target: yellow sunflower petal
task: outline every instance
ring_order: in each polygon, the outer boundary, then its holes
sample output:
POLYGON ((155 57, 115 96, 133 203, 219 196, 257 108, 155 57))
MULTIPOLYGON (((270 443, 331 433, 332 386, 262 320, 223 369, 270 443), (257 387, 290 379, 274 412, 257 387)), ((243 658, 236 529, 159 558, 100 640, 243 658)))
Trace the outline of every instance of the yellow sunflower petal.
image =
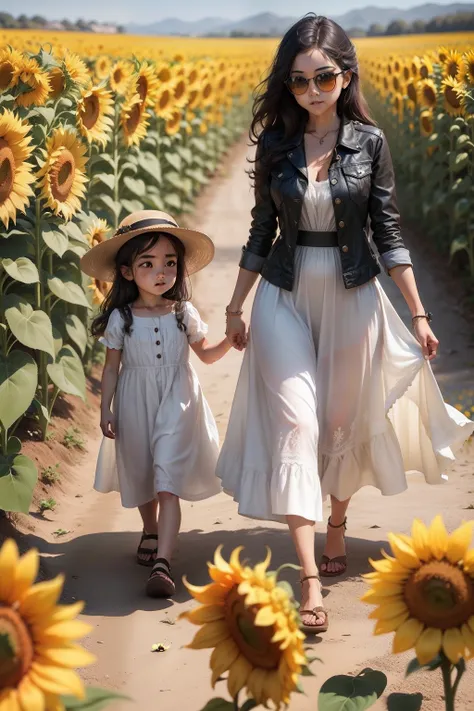
POLYGON ((83 683, 77 673, 70 669, 62 668, 52 665, 50 666, 33 662, 29 673, 31 677, 32 682, 45 692, 60 694, 70 694, 80 699, 85 699, 85 691, 83 683))
POLYGON ((14 572, 18 563, 18 547, 13 539, 7 539, 0 549, 0 600, 8 602, 14 602, 14 600, 10 600, 10 595, 12 588, 12 583, 14 579, 14 572))
POLYGON ((448 540, 448 544, 446 552, 446 558, 453 564, 457 564, 465 557, 470 545, 472 539, 474 523, 472 520, 468 522, 465 522, 450 535, 448 540))
POLYGON ((0 707, 1 711, 23 711, 23 709, 21 708, 17 689, 7 689, 0 692, 0 707))
POLYGON ((207 623, 197 632, 191 643, 187 646, 191 649, 202 649, 215 647, 218 643, 230 638, 230 633, 227 624, 223 621, 219 620, 219 621, 207 623))
POLYGON ((369 615, 369 619, 374 619, 387 620, 398 616, 408 611, 406 604, 401 600, 396 602, 385 604, 383 604, 379 607, 373 610, 369 615))
POLYGON ((28 676, 23 678, 18 687, 18 695, 22 711, 45 711, 46 705, 46 701, 44 693, 35 685, 31 681, 28 676))
POLYGON ((274 624, 276 620, 276 614, 270 606, 266 606, 259 609, 255 618, 254 623, 257 626, 269 626, 274 624))
POLYGON ((55 648, 38 646, 37 651, 38 657, 43 659, 46 664, 54 663, 56 665, 68 668, 75 668, 88 666, 96 662, 96 657, 82 647, 76 645, 72 645, 67 647, 61 647, 55 648))
POLYGON ((443 649, 447 657, 453 664, 457 664, 463 656, 465 645, 461 631, 457 628, 450 628, 445 631, 443 637, 443 649))
POLYGON ((263 578, 265 575, 269 565, 271 561, 271 551, 269 547, 266 547, 267 552, 265 560, 255 566, 254 573, 256 577, 263 578))
POLYGON ((388 533, 388 539, 395 557, 404 567, 411 569, 417 569, 420 565, 420 560, 413 547, 408 541, 407 538, 403 539, 395 534, 392 533, 388 533))
POLYGON ((43 617, 49 614, 54 607, 61 593, 64 581, 64 576, 59 574, 55 579, 39 583, 28 590, 22 599, 20 605, 20 614, 28 620, 43 617))
POLYGON ((430 628, 426 628, 421 634, 416 643, 415 648, 417 658, 420 664, 427 664, 434 659, 440 651, 442 642, 442 632, 440 629, 430 628))
POLYGON ((235 661, 234 661, 229 670, 229 674, 227 683, 229 694, 233 699, 241 689, 245 686, 250 674, 252 670, 252 666, 243 655, 239 655, 235 661))
POLYGON ((186 619, 193 624, 200 625, 210 622, 213 622, 224 618, 224 607, 221 605, 206 605, 181 613, 179 619, 185 618, 186 619))
POLYGON ((242 546, 237 546, 232 552, 230 558, 229 563, 231 567, 234 571, 241 571, 242 567, 240 560, 240 554, 244 547, 242 546))
POLYGON ((229 564, 222 556, 221 552, 223 548, 223 545, 219 545, 214 554, 214 565, 218 568, 223 572, 231 575, 233 573, 233 569, 229 564))
POLYGON ((214 583, 203 586, 196 586, 190 583, 183 577, 183 582, 188 590, 194 598, 194 599, 203 604, 209 605, 218 604, 223 602, 228 593, 228 588, 214 583))
POLYGON ((470 650, 471 654, 474 654, 474 633, 467 624, 464 624, 461 629, 461 633, 464 641, 465 646, 470 650))
POLYGON ((389 619, 382 619, 377 621, 374 630, 374 635, 378 635, 390 633, 396 631, 409 617, 409 613, 407 609, 406 612, 389 619))
POLYGON ((464 568, 469 574, 473 575, 474 573, 474 549, 470 549, 472 550, 468 551, 464 558, 464 568))
POLYGON ((421 520, 416 518, 412 524, 412 535, 413 547, 416 553, 421 560, 427 562, 432 559, 432 552, 429 543, 429 531, 425 524, 421 520))
POLYGON ((52 624, 58 622, 68 621, 74 619, 81 613, 84 608, 85 603, 82 601, 71 604, 65 605, 58 605, 54 610, 51 616, 49 617, 48 622, 52 624))
POLYGON ((471 630, 474 632, 474 615, 468 619, 467 623, 471 630))
POLYGON ((232 639, 228 639, 216 645, 211 655, 210 662, 210 667, 212 670, 211 686, 214 688, 218 680, 223 673, 228 670, 238 657, 240 653, 239 649, 232 639))
POLYGON ((62 622, 55 623, 44 628, 41 632, 42 637, 56 638, 64 640, 69 640, 73 641, 81 638, 90 633, 94 627, 80 620, 71 620, 62 622))
POLYGON ((258 704, 264 704, 268 697, 265 693, 265 687, 268 675, 266 670, 259 668, 254 668, 250 674, 247 682, 248 688, 252 696, 258 704))
POLYGON ((401 653, 406 651, 414 647, 418 639, 424 628, 423 624, 414 618, 410 618, 400 625, 397 629, 393 639, 393 645, 392 649, 394 654, 401 653))
POLYGON ((48 711, 66 711, 65 707, 59 696, 46 693, 46 707, 48 711))
POLYGON ((430 546, 434 556, 437 560, 441 560, 445 556, 448 546, 449 538, 441 515, 437 515, 433 520, 429 529, 430 546))
POLYGON ((29 590, 37 577, 39 565, 39 556, 36 549, 31 549, 19 560, 15 570, 13 586, 13 594, 18 601, 28 589, 29 590))
POLYGON ((270 698, 278 708, 282 701, 282 686, 280 678, 278 671, 270 671, 267 676, 265 682, 265 692, 266 696, 270 698))

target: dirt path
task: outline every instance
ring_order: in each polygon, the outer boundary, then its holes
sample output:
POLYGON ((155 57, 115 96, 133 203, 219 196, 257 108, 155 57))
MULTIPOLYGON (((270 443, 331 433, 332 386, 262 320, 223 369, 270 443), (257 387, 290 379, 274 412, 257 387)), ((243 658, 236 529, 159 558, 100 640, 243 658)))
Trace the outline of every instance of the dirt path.
MULTIPOLYGON (((190 598, 182 587, 173 603, 151 601, 142 593, 148 571, 133 564, 140 526, 136 512, 121 509, 117 495, 102 496, 90 491, 99 439, 90 443, 90 456, 77 474, 75 493, 54 517, 51 529, 31 538, 45 556, 49 572, 66 572, 68 599, 86 599, 85 618, 95 627, 87 646, 100 657, 97 665, 86 673, 87 681, 120 690, 133 697, 135 704, 114 704, 113 709, 199 711, 211 696, 207 653, 182 649, 196 629, 183 620, 173 624, 178 613, 190 606, 190 598), (168 641, 173 645, 165 654, 150 654, 151 644, 168 641), (72 533, 60 542, 53 540, 52 532, 60 524, 72 533)), ((331 614, 330 630, 321 643, 313 645, 323 664, 315 665, 316 679, 304 679, 307 696, 295 696, 291 711, 315 710, 318 686, 333 673, 348 673, 371 665, 388 673, 390 691, 423 691, 425 698, 424 711, 442 711, 441 688, 433 676, 421 675, 405 683, 404 672, 409 655, 390 656, 390 636, 372 637, 372 623, 367 620, 368 608, 357 600, 366 588, 359 574, 368 570, 367 557, 377 556, 389 530, 408 532, 415 514, 428 521, 441 511, 449 528, 473 514, 465 508, 474 503, 474 450, 472 446, 459 461, 447 485, 428 488, 417 478, 413 478, 409 490, 397 497, 383 499, 375 490, 364 490, 357 495, 350 510, 348 533, 349 570, 346 579, 326 585, 326 602, 331 614)), ((223 308, 231 295, 240 249, 247 235, 252 197, 244 171, 246 150, 243 143, 234 153, 226 174, 214 183, 197 205, 198 225, 212 235, 217 245, 217 259, 200 277, 195 287, 196 300, 210 325, 210 339, 219 339, 224 329, 223 308)), ((223 494, 204 503, 183 505, 183 527, 174 567, 178 579, 185 573, 193 583, 206 583, 206 563, 219 543, 225 544, 225 555, 238 544, 246 545, 246 553, 254 562, 263 557, 265 545, 271 545, 276 565, 295 559, 285 527, 249 521, 236 515, 236 505, 223 494)), ((425 302, 437 313, 436 330, 444 346, 436 368, 447 388, 473 379, 474 351, 470 348, 467 328, 451 300, 425 268, 417 271, 425 302)), ((235 350, 214 367, 195 365, 223 436, 241 359, 235 350)), ((466 711, 474 686, 474 675, 471 671, 461 687, 457 711, 466 711)), ((406 312, 388 279, 383 281, 401 314, 406 312)), ((318 534, 317 549, 322 551, 323 533, 318 534)), ((373 709, 386 709, 385 702, 380 701, 373 709)))

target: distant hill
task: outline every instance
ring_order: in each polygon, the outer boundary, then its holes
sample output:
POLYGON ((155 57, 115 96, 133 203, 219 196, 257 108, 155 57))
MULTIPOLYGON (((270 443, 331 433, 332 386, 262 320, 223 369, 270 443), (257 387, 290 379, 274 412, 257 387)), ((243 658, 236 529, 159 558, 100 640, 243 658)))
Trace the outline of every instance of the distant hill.
MULTIPOLYGON (((229 36, 233 34, 250 34, 274 36, 280 36, 299 18, 293 17, 282 17, 272 13, 262 13, 241 20, 232 22, 221 18, 212 17, 193 22, 170 18, 148 25, 130 25, 126 28, 129 33, 167 36, 172 35, 197 36, 212 35, 229 36)), ((456 3, 446 4, 428 3, 408 9, 399 9, 395 7, 386 8, 369 6, 350 11, 342 15, 330 15, 333 19, 346 29, 359 28, 366 31, 373 24, 387 25, 394 20, 404 20, 409 23, 418 20, 427 22, 437 16, 452 15, 461 12, 474 12, 474 3, 456 3)))

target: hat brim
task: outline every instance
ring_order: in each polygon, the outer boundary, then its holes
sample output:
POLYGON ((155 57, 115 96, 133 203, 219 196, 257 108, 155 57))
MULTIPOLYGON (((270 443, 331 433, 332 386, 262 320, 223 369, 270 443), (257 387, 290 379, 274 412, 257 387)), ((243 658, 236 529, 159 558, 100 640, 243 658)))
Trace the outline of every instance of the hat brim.
POLYGON ((180 227, 167 226, 159 229, 157 225, 130 231, 125 234, 116 235, 98 244, 88 251, 81 259, 81 270, 89 276, 100 281, 113 282, 115 278, 115 257, 122 246, 135 236, 149 232, 157 232, 174 235, 182 242, 185 249, 185 262, 187 274, 191 275, 201 270, 211 262, 214 256, 215 250, 212 240, 205 234, 198 231, 180 227))

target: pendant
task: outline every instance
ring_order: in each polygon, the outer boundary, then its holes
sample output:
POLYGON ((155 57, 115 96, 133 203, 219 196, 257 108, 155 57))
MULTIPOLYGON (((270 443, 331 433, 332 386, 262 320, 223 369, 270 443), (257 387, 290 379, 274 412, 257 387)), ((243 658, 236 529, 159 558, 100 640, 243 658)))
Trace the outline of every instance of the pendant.
POLYGON ((321 145, 324 143, 324 138, 323 138, 319 139, 320 146, 321 145))

